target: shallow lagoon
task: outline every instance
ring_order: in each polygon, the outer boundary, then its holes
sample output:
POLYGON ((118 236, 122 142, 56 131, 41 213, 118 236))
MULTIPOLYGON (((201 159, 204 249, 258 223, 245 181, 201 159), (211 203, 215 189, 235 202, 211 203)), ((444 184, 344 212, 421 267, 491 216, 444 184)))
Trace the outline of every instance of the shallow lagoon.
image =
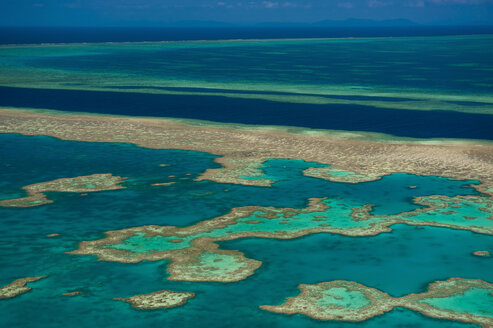
POLYGON ((20 187, 28 184, 60 178, 96 173, 110 173, 127 177, 127 189, 88 194, 51 193, 47 196, 55 203, 31 208, 0 208, 2 235, 0 239, 0 286, 20 277, 48 274, 48 278, 31 284, 32 292, 0 302, 0 324, 47 327, 67 324, 72 327, 106 326, 149 326, 176 325, 197 327, 197 322, 204 326, 258 326, 261 321, 265 326, 390 327, 466 327, 470 325, 430 319, 407 310, 395 310, 390 313, 359 324, 320 322, 296 315, 288 317, 259 310, 258 304, 280 304, 287 295, 297 295, 297 284, 336 280, 352 280, 397 296, 423 291, 429 282, 455 277, 492 280, 493 259, 470 255, 474 250, 493 250, 493 240, 491 236, 442 228, 419 228, 396 224, 391 232, 372 237, 351 237, 329 234, 317 234, 291 240, 245 239, 221 243, 221 248, 241 250, 247 257, 263 261, 263 265, 251 277, 236 283, 192 283, 166 281, 167 261, 127 264, 97 261, 95 257, 70 255, 63 253, 75 249, 80 241, 101 238, 104 231, 148 224, 185 226, 228 213, 232 207, 252 205, 302 208, 310 197, 338 196, 360 202, 375 204, 374 214, 392 214, 417 208, 410 201, 412 197, 436 194, 446 195, 477 194, 466 182, 434 177, 421 177, 404 174, 394 174, 374 182, 355 184, 338 183, 302 176, 301 171, 316 164, 290 160, 268 160, 264 165, 264 174, 277 181, 270 187, 253 187, 192 180, 207 168, 219 166, 213 162, 215 156, 198 152, 167 150, 152 150, 124 144, 72 142, 46 137, 31 137, 15 135, 0 135, 2 198, 21 197, 20 187), (169 310, 139 311, 124 303, 112 301, 112 297, 125 297, 164 289, 198 292, 185 306, 169 310), (82 289, 83 296, 67 297, 61 293, 82 289), (177 181, 172 186, 151 186, 151 183, 177 181), (60 233, 60 237, 46 238, 49 233, 60 233), (117 316, 119 322, 111 322, 117 316))

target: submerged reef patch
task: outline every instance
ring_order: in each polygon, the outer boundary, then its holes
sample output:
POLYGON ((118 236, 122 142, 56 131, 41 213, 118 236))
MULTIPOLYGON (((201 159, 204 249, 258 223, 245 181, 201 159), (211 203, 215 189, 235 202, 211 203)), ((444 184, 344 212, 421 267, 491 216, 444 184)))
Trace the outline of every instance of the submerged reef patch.
POLYGON ((169 186, 174 184, 177 182, 164 182, 162 183, 156 183, 150 184, 153 186, 169 186))
POLYGON ((260 308, 267 311, 288 314, 300 313, 316 319, 323 320, 356 321, 362 321, 389 311, 393 309, 392 297, 387 294, 375 289, 350 281, 332 281, 313 285, 299 284, 300 293, 297 297, 289 297, 284 304, 278 306, 262 305, 260 308))
POLYGON ((82 291, 71 291, 73 292, 67 292, 61 294, 64 296, 77 296, 82 294, 82 291))
POLYGON ((230 183, 253 186, 257 186, 270 187, 274 181, 264 176, 262 169, 263 160, 255 159, 248 159, 246 160, 241 158, 237 159, 231 158, 225 159, 224 158, 216 160, 225 167, 217 169, 209 169, 199 177, 195 179, 196 181, 209 180, 221 183, 230 183))
POLYGON ((124 301, 130 304, 134 307, 138 309, 153 310, 151 309, 169 308, 176 307, 185 304, 189 299, 194 297, 196 293, 182 292, 175 292, 167 290, 160 291, 147 294, 142 294, 127 298, 114 298, 114 300, 124 301))
POLYGON ((490 257, 491 255, 492 254, 488 251, 480 251, 482 250, 473 252, 473 255, 483 257, 490 257))
POLYGON ((34 184, 22 187, 27 192, 28 196, 20 198, 10 199, 0 201, 0 206, 7 207, 29 207, 42 205, 54 202, 46 198, 45 192, 61 192, 82 193, 121 189, 126 188, 120 185, 124 180, 124 178, 110 174, 93 174, 93 175, 74 177, 75 178, 63 178, 34 184))
POLYGON ((493 324, 493 284, 481 280, 454 278, 445 281, 438 281, 430 284, 427 292, 418 294, 411 294, 403 297, 395 298, 381 291, 350 281, 337 281, 325 282, 314 285, 298 285, 301 292, 298 296, 288 297, 286 302, 278 306, 266 305, 259 306, 264 310, 278 313, 291 314, 300 313, 319 320, 363 321, 398 307, 404 307, 434 318, 454 320, 473 323, 490 328, 493 324))
POLYGON ((19 295, 27 292, 31 290, 32 288, 28 286, 26 286, 26 284, 32 282, 45 278, 47 276, 41 276, 37 277, 30 277, 22 278, 18 279, 7 285, 2 287, 0 287, 0 299, 3 299, 12 298, 19 295))
POLYGON ((301 209, 252 206, 234 208, 229 214, 186 227, 166 226, 145 226, 106 232, 106 238, 81 242, 78 249, 69 253, 74 254, 95 254, 102 260, 132 263, 148 260, 153 261, 165 259, 171 260, 168 270, 171 275, 169 280, 206 281, 214 281, 229 282, 244 279, 250 275, 260 266, 261 262, 246 258, 240 251, 219 249, 217 242, 249 237, 284 239, 289 239, 315 233, 334 233, 352 236, 368 236, 390 231, 390 226, 397 223, 444 227, 467 230, 485 234, 493 235, 493 199, 477 196, 460 196, 450 197, 438 195, 414 198, 414 203, 425 207, 393 215, 371 215, 372 206, 338 198, 311 198, 307 207, 301 209))
POLYGON ((414 310, 431 317, 442 319, 450 319, 459 321, 475 323, 484 327, 493 327, 493 284, 477 279, 466 279, 452 278, 446 281, 438 281, 430 284, 427 292, 419 294, 411 294, 404 297, 400 298, 401 306, 414 310))

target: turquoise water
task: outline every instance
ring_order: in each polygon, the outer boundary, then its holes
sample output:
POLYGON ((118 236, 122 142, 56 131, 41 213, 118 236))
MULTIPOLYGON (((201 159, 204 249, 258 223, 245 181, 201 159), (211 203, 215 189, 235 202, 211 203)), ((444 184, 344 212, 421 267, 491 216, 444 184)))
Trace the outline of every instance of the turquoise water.
POLYGON ((226 42, 222 41, 114 45, 69 45, 52 47, 44 46, 0 49, 1 62, 9 65, 5 69, 18 66, 38 70, 55 70, 72 74, 72 79, 64 81, 67 85, 78 81, 82 86, 97 85, 101 82, 82 79, 86 74, 98 74, 112 78, 117 74, 123 83, 112 85, 123 87, 142 87, 142 84, 131 83, 132 79, 137 82, 144 80, 151 83, 169 81, 190 81, 187 87, 202 87, 214 83, 230 84, 230 89, 237 84, 244 85, 264 83, 279 88, 298 85, 308 87, 310 91, 327 89, 327 86, 354 87, 358 86, 363 89, 361 95, 366 95, 364 88, 370 86, 391 89, 396 87, 423 90, 423 83, 432 90, 451 91, 457 90, 474 94, 490 94, 492 87, 491 71, 493 63, 486 49, 493 48, 493 37, 486 36, 457 36, 402 38, 367 38, 320 40, 295 40, 226 42))
POLYGON ((71 255, 64 253, 76 249, 80 241, 103 238, 105 231, 151 224, 185 226, 226 214, 234 207, 252 205, 303 208, 310 197, 338 197, 350 202, 375 205, 373 214, 394 214, 419 208, 411 202, 412 197, 438 194, 448 196, 478 194, 469 184, 475 181, 456 181, 443 178, 393 174, 377 181, 358 184, 337 183, 303 176, 301 170, 318 165, 298 160, 268 159, 264 165, 264 174, 276 181, 272 187, 253 187, 192 180, 208 168, 218 167, 212 154, 174 150, 151 150, 127 144, 63 141, 48 137, 32 137, 16 135, 0 135, 0 198, 4 199, 23 196, 21 186, 59 178, 101 173, 109 173, 126 177, 126 189, 92 193, 85 196, 74 193, 47 193, 54 203, 30 208, 0 208, 0 287, 20 277, 48 275, 46 279, 31 283, 32 291, 14 298, 0 301, 0 326, 43 327, 92 327, 97 326, 126 327, 178 325, 182 327, 269 327, 323 326, 328 327, 469 327, 472 325, 428 318, 402 308, 362 323, 341 323, 319 322, 300 315, 286 316, 259 310, 257 306, 265 304, 281 304, 287 295, 296 295, 298 283, 310 284, 334 280, 350 280, 385 291, 395 297, 425 291, 428 283, 453 277, 481 279, 492 282, 493 258, 472 256, 475 250, 493 250, 493 237, 452 229, 395 225, 392 232, 370 237, 350 237, 332 234, 317 234, 291 240, 280 240, 251 238, 219 243, 221 248, 243 251, 246 257, 262 261, 263 265, 250 278, 234 283, 193 283, 166 280, 168 261, 127 264, 99 261, 93 256, 71 255), (163 290, 196 292, 196 296, 184 306, 168 310, 140 311, 112 299, 163 290), (61 293, 82 290, 82 296, 68 297, 61 293), (169 186, 151 186, 152 183, 177 182, 169 186), (59 233, 60 237, 46 238, 50 233, 59 233))
POLYGON ((461 313, 471 313, 475 315, 486 317, 493 317, 493 301, 491 298, 492 289, 488 290, 476 288, 470 288, 460 295, 454 295, 449 297, 437 298, 432 298, 421 301, 435 308, 461 313))
POLYGON ((323 292, 322 293, 322 298, 316 301, 317 305, 321 307, 334 306, 340 306, 350 310, 357 310, 365 307, 371 305, 371 301, 367 298, 363 292, 359 291, 353 291, 346 288, 332 288, 323 292))

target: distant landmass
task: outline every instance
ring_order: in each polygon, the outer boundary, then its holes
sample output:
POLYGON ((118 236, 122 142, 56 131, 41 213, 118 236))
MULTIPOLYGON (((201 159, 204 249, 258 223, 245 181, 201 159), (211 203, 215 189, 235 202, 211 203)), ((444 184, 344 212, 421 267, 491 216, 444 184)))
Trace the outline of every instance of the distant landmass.
POLYGON ((239 26, 238 24, 216 21, 207 21, 191 20, 187 20, 185 21, 180 21, 166 24, 163 26, 172 27, 235 27, 239 26))
POLYGON ((351 18, 352 19, 340 20, 325 20, 321 21, 311 24, 313 26, 343 27, 378 27, 383 26, 381 27, 402 26, 414 26, 418 24, 410 20, 404 19, 380 20, 361 19, 357 19, 351 18))
POLYGON ((418 24, 410 20, 404 19, 378 20, 364 19, 349 18, 351 19, 339 20, 324 20, 310 23, 304 22, 266 22, 247 24, 238 24, 216 21, 204 21, 192 20, 182 21, 166 24, 166 26, 173 27, 237 27, 246 26, 250 27, 254 26, 263 27, 335 27, 333 28, 342 27, 396 27, 417 26, 418 24))

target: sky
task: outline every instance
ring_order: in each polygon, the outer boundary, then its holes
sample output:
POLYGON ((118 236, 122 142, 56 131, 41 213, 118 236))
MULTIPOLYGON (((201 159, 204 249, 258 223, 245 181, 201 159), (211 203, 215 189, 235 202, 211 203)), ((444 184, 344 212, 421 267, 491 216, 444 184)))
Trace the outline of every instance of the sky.
POLYGON ((182 21, 217 21, 238 24, 253 24, 261 22, 314 22, 322 20, 342 20, 350 18, 379 20, 398 19, 408 19, 421 24, 437 24, 441 23, 463 25, 488 23, 493 26, 493 0, 0 0, 0 25, 5 26, 155 26, 171 24, 182 21))

